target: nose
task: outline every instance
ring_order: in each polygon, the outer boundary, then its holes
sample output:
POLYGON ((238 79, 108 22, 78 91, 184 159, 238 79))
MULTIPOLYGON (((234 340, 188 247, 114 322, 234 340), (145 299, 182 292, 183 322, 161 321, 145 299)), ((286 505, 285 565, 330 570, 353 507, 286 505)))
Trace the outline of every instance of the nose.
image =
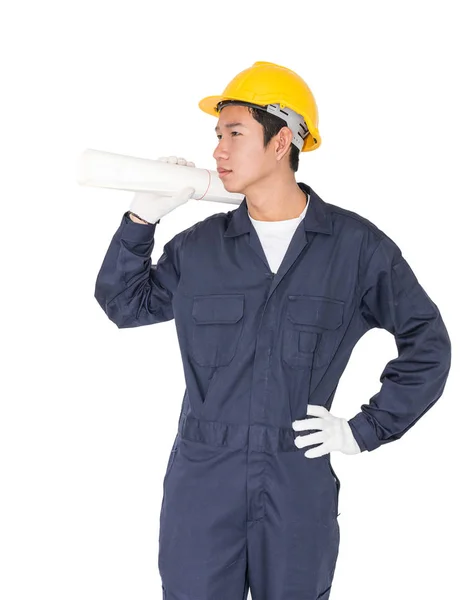
POLYGON ((228 160, 229 156, 228 149, 227 151, 226 144, 221 137, 221 139, 218 142, 217 146, 213 154, 213 158, 214 158, 216 162, 219 162, 228 160))

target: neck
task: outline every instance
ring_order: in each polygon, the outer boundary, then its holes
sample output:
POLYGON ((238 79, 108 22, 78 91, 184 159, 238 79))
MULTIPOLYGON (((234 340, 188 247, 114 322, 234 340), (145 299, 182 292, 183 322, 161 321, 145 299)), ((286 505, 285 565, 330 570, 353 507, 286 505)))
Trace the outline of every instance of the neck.
POLYGON ((305 208, 307 201, 307 195, 298 185, 293 176, 291 179, 282 182, 268 181, 261 180, 256 184, 245 190, 245 194, 249 213, 252 218, 263 221, 277 221, 286 220, 298 217, 305 208))

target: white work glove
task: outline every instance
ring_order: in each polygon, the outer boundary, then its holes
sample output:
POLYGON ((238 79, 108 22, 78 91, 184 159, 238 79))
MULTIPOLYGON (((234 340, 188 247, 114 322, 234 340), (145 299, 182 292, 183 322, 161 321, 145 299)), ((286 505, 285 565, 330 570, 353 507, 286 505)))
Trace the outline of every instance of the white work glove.
POLYGON ((317 447, 310 450, 304 453, 307 458, 314 458, 322 456, 332 451, 338 450, 346 454, 356 454, 361 452, 350 427, 346 419, 333 416, 324 406, 307 404, 307 414, 314 416, 315 418, 294 421, 292 425, 295 431, 320 430, 316 433, 309 434, 302 436, 297 436, 294 441, 295 445, 300 448, 310 445, 321 444, 317 447))
MULTIPOLYGON (((157 192, 145 192, 139 191, 134 194, 129 210, 143 220, 151 224, 155 224, 165 215, 186 202, 193 196, 195 189, 191 187, 185 187, 175 194, 168 196, 161 195, 157 192)), ((193 161, 187 161, 183 157, 170 156, 168 157, 160 157, 157 161, 172 163, 192 167, 196 167, 193 161)))

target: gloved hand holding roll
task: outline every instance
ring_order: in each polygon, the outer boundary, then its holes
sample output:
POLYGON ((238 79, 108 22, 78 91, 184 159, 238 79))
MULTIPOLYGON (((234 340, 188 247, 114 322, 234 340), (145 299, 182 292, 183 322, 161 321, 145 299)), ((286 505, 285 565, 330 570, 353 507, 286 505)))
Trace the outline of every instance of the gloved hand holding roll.
MULTIPOLYGON (((177 193, 170 196, 161 195, 155 192, 135 192, 130 207, 130 217, 133 221, 138 223, 143 222, 146 224, 156 224, 165 215, 186 202, 193 196, 195 189, 191 187, 184 187, 177 193), (137 220, 137 216, 141 221, 137 220)), ((160 157, 157 161, 167 162, 195 168, 194 162, 188 161, 182 157, 170 156, 168 157, 160 157)))

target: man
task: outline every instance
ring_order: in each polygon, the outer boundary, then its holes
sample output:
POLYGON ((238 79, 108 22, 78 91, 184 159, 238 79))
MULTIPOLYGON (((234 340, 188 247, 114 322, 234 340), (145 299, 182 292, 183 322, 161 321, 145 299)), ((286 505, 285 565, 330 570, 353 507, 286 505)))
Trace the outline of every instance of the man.
POLYGON ((299 152, 315 150, 320 144, 317 107, 309 88, 295 72, 273 63, 258 62, 235 77, 220 96, 207 97, 198 104, 207 113, 217 116, 215 161, 226 190, 246 195, 238 209, 213 215, 171 238, 156 265, 150 263, 155 227, 163 215, 188 201, 195 190, 185 188, 173 198, 157 198, 156 194, 137 193, 112 240, 97 279, 95 297, 117 327, 135 327, 175 319, 186 383, 177 433, 166 470, 160 522, 159 566, 165 600, 243 600, 251 589, 252 600, 328 600, 339 548, 338 499, 340 482, 330 463, 330 451, 338 450, 347 454, 371 451, 402 436, 441 397, 450 367, 450 340, 438 308, 422 288, 396 244, 371 222, 355 213, 323 201, 310 186, 295 180, 299 152), (395 336, 399 355, 383 370, 381 390, 349 421, 329 413, 337 385, 357 341, 373 327, 384 328, 395 336))

